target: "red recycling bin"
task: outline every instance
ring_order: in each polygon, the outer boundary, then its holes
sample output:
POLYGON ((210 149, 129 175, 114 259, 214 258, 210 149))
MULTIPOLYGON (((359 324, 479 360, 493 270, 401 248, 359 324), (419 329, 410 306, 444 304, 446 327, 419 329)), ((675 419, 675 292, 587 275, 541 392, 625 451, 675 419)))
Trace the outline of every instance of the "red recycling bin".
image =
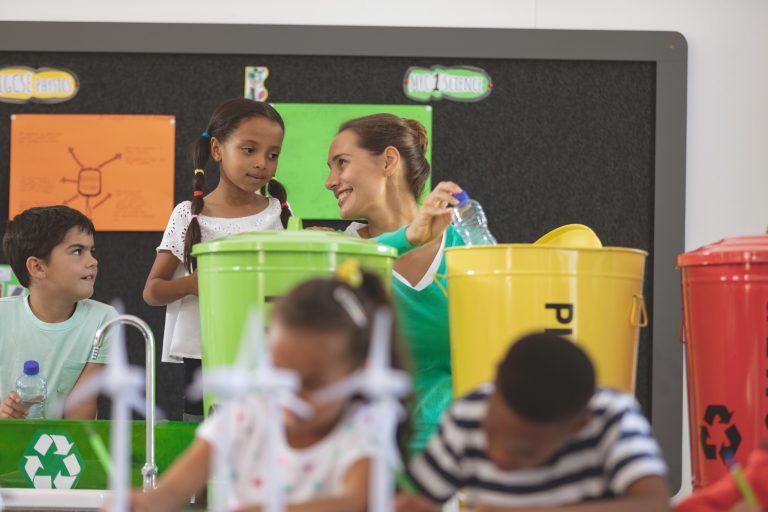
POLYGON ((684 335, 689 405, 689 420, 694 488, 706 487, 728 472, 726 460, 730 455, 742 465, 761 438, 768 438, 768 235, 755 236, 730 238, 678 256, 677 263, 681 270, 684 313, 684 335))

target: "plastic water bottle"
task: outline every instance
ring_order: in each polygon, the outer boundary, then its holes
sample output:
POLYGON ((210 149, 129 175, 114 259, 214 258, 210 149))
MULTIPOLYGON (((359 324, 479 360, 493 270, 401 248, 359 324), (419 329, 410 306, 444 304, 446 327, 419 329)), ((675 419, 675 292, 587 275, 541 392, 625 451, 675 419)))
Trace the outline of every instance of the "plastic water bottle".
POLYGON ((27 419, 45 419, 45 405, 47 394, 46 380, 39 373, 39 363, 35 360, 29 360, 24 363, 23 375, 18 378, 16 382, 16 390, 21 399, 21 404, 28 408, 27 419))
POLYGON ((467 246, 482 245, 495 245, 497 242, 489 230, 487 224, 487 218, 481 206, 477 201, 470 199, 467 192, 463 191, 453 196, 460 201, 453 209, 452 214, 452 221, 455 228, 458 233, 462 238, 467 246))

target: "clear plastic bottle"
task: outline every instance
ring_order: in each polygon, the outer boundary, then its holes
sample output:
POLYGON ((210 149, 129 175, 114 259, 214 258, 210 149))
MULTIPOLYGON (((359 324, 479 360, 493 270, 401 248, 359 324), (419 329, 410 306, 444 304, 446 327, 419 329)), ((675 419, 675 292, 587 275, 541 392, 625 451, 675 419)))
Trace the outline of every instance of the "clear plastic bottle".
POLYGON ((39 363, 35 360, 29 360, 24 363, 23 375, 18 378, 16 382, 16 390, 21 399, 21 404, 28 408, 27 419, 45 419, 45 404, 47 396, 47 389, 46 380, 39 373, 39 363))
POLYGON ((460 201, 453 209, 452 214, 452 222, 457 232, 462 238, 467 246, 484 245, 495 245, 497 241, 488 229, 486 216, 481 206, 477 201, 470 199, 467 192, 463 191, 453 196, 460 201))

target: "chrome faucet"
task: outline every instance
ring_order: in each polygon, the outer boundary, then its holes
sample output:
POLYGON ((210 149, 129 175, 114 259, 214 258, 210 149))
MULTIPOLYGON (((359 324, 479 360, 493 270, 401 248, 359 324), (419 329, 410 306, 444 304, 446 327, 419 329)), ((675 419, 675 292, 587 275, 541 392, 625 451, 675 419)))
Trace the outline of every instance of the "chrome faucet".
POLYGON ((155 339, 150 327, 142 320, 136 316, 123 314, 115 317, 103 324, 97 331, 93 340, 90 361, 96 362, 105 336, 110 327, 120 324, 126 324, 137 328, 142 332, 145 342, 146 366, 145 373, 146 377, 145 392, 146 446, 146 454, 145 463, 141 471, 143 478, 143 490, 147 491, 155 488, 158 470, 155 460, 155 443, 154 439, 155 421, 155 339))

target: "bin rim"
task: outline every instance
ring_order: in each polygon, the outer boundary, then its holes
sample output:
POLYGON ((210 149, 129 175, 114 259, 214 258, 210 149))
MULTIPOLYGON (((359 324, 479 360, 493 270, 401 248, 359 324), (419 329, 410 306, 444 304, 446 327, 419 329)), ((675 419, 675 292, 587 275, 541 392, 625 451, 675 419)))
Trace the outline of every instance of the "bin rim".
POLYGON ((224 237, 211 241, 194 245, 192 249, 192 255, 196 257, 207 254, 265 251, 272 252, 310 252, 339 253, 367 256, 380 256, 396 258, 398 253, 396 249, 376 242, 351 236, 346 234, 306 230, 301 231, 281 230, 260 231, 241 233, 224 237))
POLYGON ((446 253, 469 250, 476 251, 492 251, 500 248, 517 249, 521 249, 537 251, 547 251, 568 252, 572 251, 582 253, 606 253, 613 252, 628 253, 648 256, 648 252, 642 249, 606 246, 602 247, 575 247, 556 246, 538 245, 522 243, 507 243, 503 244, 476 246, 456 246, 444 249, 446 253))
POLYGON ((696 249, 677 256, 677 267, 682 268, 692 266, 718 265, 748 263, 763 263, 768 262, 768 234, 762 235, 744 236, 725 238, 711 244, 705 245, 696 249))

